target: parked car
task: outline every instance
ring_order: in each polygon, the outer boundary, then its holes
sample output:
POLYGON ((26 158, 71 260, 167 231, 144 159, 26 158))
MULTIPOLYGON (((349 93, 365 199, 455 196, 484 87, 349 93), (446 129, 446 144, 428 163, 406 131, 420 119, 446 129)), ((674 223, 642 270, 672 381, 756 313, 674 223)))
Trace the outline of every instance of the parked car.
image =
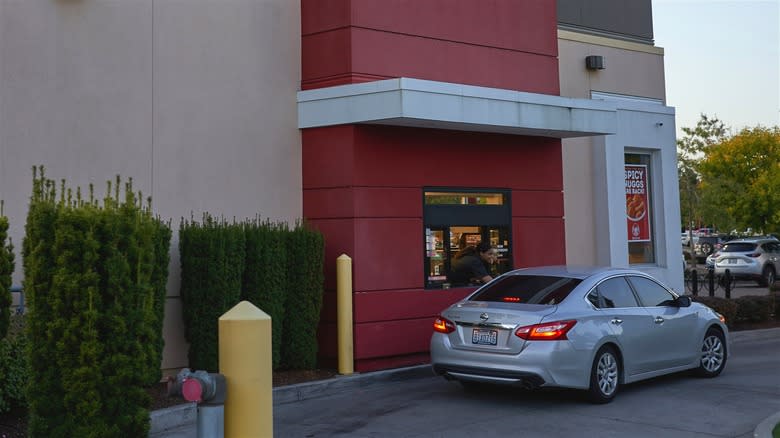
POLYGON ((503 274, 445 310, 436 318, 430 344, 431 363, 434 373, 472 388, 478 388, 487 384, 509 384, 526 388, 563 387, 586 390, 592 403, 606 403, 613 399, 621 385, 693 368, 700 376, 715 377, 724 369, 729 351, 729 335, 723 317, 712 309, 676 293, 649 275, 633 269, 605 268, 581 268, 555 266, 519 269, 503 274))
POLYGON ((734 279, 752 279, 762 286, 768 286, 774 284, 780 267, 780 241, 773 237, 755 238, 737 239, 725 243, 722 248, 708 258, 708 263, 712 263, 716 275, 724 275, 727 269, 734 279))

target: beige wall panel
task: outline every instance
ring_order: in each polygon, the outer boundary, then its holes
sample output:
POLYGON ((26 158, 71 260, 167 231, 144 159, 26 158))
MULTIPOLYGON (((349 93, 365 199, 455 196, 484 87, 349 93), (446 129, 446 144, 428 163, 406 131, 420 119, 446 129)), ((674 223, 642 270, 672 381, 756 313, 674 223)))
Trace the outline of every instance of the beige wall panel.
MULTIPOLYGON (((105 193, 105 181, 117 175, 134 178, 135 189, 153 198, 154 211, 163 218, 172 220, 173 235, 168 293, 172 297, 179 295, 178 229, 181 217, 201 217, 203 212, 238 220, 257 215, 274 220, 294 221, 302 215, 300 134, 297 128, 296 94, 300 81, 300 2, 285 0, 0 0, 0 199, 5 200, 5 213, 11 221, 11 235, 19 254, 31 188, 31 166, 44 163, 50 177, 85 187, 94 182, 99 197, 105 193)), ((180 312, 166 321, 165 368, 177 368, 187 365, 182 342, 180 312)), ((21 284, 21 258, 18 254, 14 283, 21 284)))
MULTIPOLYGON (((106 191, 105 181, 117 175, 134 179, 135 188, 147 195, 151 194, 152 128, 152 1, 4 1, 0 2, 0 199, 5 199, 5 211, 11 222, 11 235, 18 250, 21 246, 32 178, 31 166, 41 164, 46 166, 48 176, 57 180, 65 178, 71 186, 80 186, 86 191, 89 183, 95 183, 95 194, 102 197, 106 191)), ((21 259, 19 255, 14 279, 15 284, 21 283, 21 259)))
POLYGON ((163 336, 165 340, 165 345, 162 363, 163 375, 165 376, 177 374, 180 369, 187 366, 187 357, 188 345, 184 336, 184 328, 182 308, 182 303, 180 297, 167 297, 165 305, 165 318, 163 326, 163 336))
MULTIPOLYGON (((592 44, 559 38, 560 87, 562 97, 591 98, 590 91, 596 91, 665 100, 665 91, 663 57, 656 48, 646 51, 592 44), (592 71, 585 68, 585 56, 600 55, 604 57, 605 69, 592 71)), ((593 146, 591 138, 563 139, 564 193, 565 225, 567 246, 566 251, 567 263, 578 264, 598 264, 596 248, 606 243, 596 241, 594 198, 594 188, 604 182, 594 180, 593 167, 593 146)), ((621 41, 615 43, 619 46, 624 45, 621 41)))
POLYGON ((302 213, 300 135, 297 127, 296 95, 300 80, 300 3, 287 0, 236 0, 226 1, 200 0, 178 1, 155 1, 154 84, 154 188, 157 211, 176 220, 193 212, 198 220, 203 212, 241 219, 259 214, 273 219, 294 220, 302 213))
POLYGON ((660 99, 665 101, 665 87, 663 55, 659 54, 591 44, 559 39, 559 55, 561 95, 569 97, 590 98, 590 91, 598 91, 660 99), (604 57, 605 68, 601 70, 587 70, 585 66, 585 58, 590 55, 599 55, 604 57))

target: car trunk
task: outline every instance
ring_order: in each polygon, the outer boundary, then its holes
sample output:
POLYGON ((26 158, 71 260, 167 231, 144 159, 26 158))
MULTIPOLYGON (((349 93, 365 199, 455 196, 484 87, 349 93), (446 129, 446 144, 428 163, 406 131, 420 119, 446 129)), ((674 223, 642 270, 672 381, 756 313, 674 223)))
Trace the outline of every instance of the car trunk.
POLYGON ((513 304, 476 302, 466 302, 450 309, 444 316, 456 324, 456 330, 449 334, 449 340, 453 348, 476 351, 491 352, 498 354, 518 354, 523 348, 526 341, 514 335, 516 328, 540 323, 545 316, 555 312, 558 306, 548 305, 513 304))

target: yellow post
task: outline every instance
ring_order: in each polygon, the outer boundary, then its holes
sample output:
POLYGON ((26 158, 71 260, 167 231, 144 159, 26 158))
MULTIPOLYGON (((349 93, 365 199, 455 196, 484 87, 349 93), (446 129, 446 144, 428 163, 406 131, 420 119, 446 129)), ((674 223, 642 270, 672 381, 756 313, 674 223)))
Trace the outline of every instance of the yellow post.
POLYGON ((225 376, 227 386, 226 391, 224 426, 226 438, 263 437, 273 438, 272 362, 271 317, 246 300, 242 301, 219 318, 218 327, 219 361, 221 374, 225 376))
POLYGON ((354 370, 353 361, 353 320, 352 297, 352 271, 351 258, 345 254, 343 254, 337 258, 337 320, 338 342, 338 367, 339 373, 345 375, 352 374, 354 370))

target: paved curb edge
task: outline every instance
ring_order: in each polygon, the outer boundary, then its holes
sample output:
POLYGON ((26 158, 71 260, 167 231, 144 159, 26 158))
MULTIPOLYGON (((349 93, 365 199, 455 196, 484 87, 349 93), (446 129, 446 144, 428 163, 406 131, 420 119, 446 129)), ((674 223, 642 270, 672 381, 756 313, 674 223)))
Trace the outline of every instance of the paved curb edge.
POLYGON ((754 434, 753 433, 754 438, 772 438, 772 434, 773 430, 778 423, 780 423, 780 412, 778 412, 773 415, 762 421, 755 429, 754 434))
POLYGON ((197 421, 197 406, 194 402, 157 410, 150 412, 150 435, 158 434, 188 425, 193 424, 197 421))
MULTIPOLYGON (((341 375, 328 379, 277 387, 273 389, 273 405, 277 405, 296 402, 332 394, 337 391, 368 386, 368 385, 396 380, 406 380, 434 376, 429 363, 423 365, 365 373, 366 374, 357 373, 350 375, 341 375)), ((150 412, 151 423, 150 436, 194 424, 197 420, 197 404, 189 403, 157 410, 150 412)))

